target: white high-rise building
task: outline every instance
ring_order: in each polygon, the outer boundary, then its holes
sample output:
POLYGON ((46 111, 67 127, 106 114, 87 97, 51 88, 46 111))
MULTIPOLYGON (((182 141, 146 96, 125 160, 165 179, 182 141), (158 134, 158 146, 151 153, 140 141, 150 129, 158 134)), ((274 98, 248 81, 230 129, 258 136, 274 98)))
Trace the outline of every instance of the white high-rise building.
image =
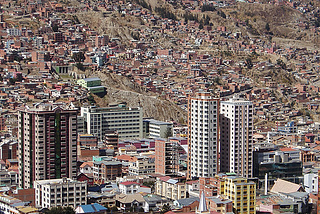
POLYGON ((220 168, 221 172, 232 172, 236 173, 240 176, 247 177, 253 177, 253 150, 253 106, 252 102, 237 98, 234 98, 227 101, 221 101, 220 104, 220 168))
POLYGON ((195 97, 189 98, 188 105, 188 147, 189 151, 188 156, 188 178, 205 177, 212 177, 218 173, 219 165, 218 155, 219 147, 219 99, 213 97, 207 92, 198 92, 195 97))

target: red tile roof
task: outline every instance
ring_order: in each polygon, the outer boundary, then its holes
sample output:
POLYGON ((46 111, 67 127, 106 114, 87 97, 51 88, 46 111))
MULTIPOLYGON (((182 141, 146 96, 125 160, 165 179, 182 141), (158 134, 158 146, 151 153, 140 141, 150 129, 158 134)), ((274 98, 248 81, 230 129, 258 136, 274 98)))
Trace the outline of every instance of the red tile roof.
POLYGON ((290 148, 281 148, 280 150, 284 152, 289 151, 298 151, 296 149, 290 148))
POLYGON ((139 183, 135 182, 130 182, 129 181, 120 183, 122 185, 129 186, 134 184, 138 184, 139 186, 139 183))

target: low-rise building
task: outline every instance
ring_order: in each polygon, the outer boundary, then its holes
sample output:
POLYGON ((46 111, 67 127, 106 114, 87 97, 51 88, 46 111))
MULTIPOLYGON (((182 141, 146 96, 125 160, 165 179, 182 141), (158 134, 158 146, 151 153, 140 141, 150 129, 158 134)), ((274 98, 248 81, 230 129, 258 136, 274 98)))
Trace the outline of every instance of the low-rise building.
POLYGON ((75 211, 76 214, 106 214, 108 209, 105 207, 99 204, 95 203, 94 204, 86 205, 81 205, 76 208, 75 211))
POLYGON ((155 158, 153 157, 148 157, 144 156, 140 157, 138 156, 137 155, 136 160, 129 161, 129 174, 132 175, 137 175, 150 174, 155 172, 155 158))
POLYGON ((304 187, 305 191, 309 193, 314 192, 318 192, 318 172, 312 172, 314 173, 309 173, 304 175, 304 187))
POLYGON ((237 176, 233 175, 219 174, 214 177, 208 178, 200 178, 199 181, 200 192, 201 192, 207 196, 208 200, 211 200, 210 204, 212 204, 212 209, 218 212, 220 211, 225 213, 225 211, 230 210, 230 199, 233 204, 233 209, 239 213, 243 213, 251 214, 255 213, 256 193, 256 184, 253 182, 247 180, 247 178, 237 176))
POLYGON ((261 213, 306 213, 310 212, 309 196, 308 193, 304 192, 293 192, 295 193, 277 194, 273 194, 265 196, 262 196, 257 199, 257 210, 261 213))
POLYGON ((215 197, 209 197, 207 198, 208 208, 210 211, 214 211, 220 213, 233 213, 233 202, 231 200, 227 199, 217 196, 215 197))
POLYGON ((138 192, 140 185, 139 183, 135 182, 123 182, 119 184, 119 191, 124 194, 134 194, 138 192))
POLYGON ((153 194, 148 194, 144 196, 147 206, 145 207, 149 209, 144 211, 148 212, 152 210, 157 210, 162 208, 165 203, 166 205, 169 201, 170 200, 163 197, 153 194))
POLYGON ((166 177, 158 177, 156 181, 155 188, 155 194, 174 200, 182 199, 187 197, 187 191, 186 184, 182 182, 181 183, 178 179, 174 179, 168 176, 164 176, 166 177))
POLYGON ((93 172, 93 162, 84 162, 80 167, 80 173, 88 174, 92 174, 93 172))
POLYGON ((79 85, 86 88, 91 87, 97 86, 101 85, 101 79, 97 77, 93 77, 91 78, 86 78, 78 80, 77 83, 79 85))
POLYGON ((120 194, 116 196, 117 206, 120 207, 121 210, 126 211, 132 210, 132 212, 137 212, 143 209, 143 211, 149 210, 147 206, 147 204, 145 200, 142 196, 141 194, 132 194, 128 195, 122 194, 120 194))
POLYGON ((36 207, 47 208, 62 206, 70 206, 74 208, 78 206, 87 204, 87 182, 76 181, 69 178, 60 179, 44 180, 34 181, 35 195, 36 203, 36 207))
POLYGON ((256 212, 256 184, 253 182, 249 181, 245 178, 236 176, 225 176, 227 177, 222 177, 220 183, 220 191, 219 195, 223 195, 227 197, 228 199, 232 200, 234 209, 239 213, 246 214, 244 213, 251 214, 255 214, 256 212))
POLYGON ((87 78, 78 80, 77 83, 79 85, 83 87, 88 89, 91 93, 98 94, 103 94, 105 91, 105 87, 103 86, 101 86, 101 79, 97 77, 93 77, 91 78, 87 78))
POLYGON ((300 159, 300 152, 301 151, 289 148, 283 148, 285 149, 274 151, 255 151, 254 154, 254 176, 260 179, 264 179, 266 172, 269 180, 274 180, 279 177, 288 179, 293 181, 297 177, 302 176, 302 171, 303 165, 300 159))
POLYGON ((93 163, 93 172, 94 182, 97 183, 101 184, 106 182, 107 181, 116 179, 116 177, 121 177, 122 175, 122 163, 118 161, 97 161, 93 163))
POLYGON ((105 133, 105 140, 106 146, 109 146, 107 147, 115 150, 113 151, 117 151, 118 150, 119 136, 118 132, 115 130, 106 130, 105 133))
POLYGON ((172 136, 173 130, 173 124, 168 122, 159 121, 154 119, 144 119, 143 122, 144 137, 157 138, 167 138, 172 136))
POLYGON ((80 134, 78 135, 77 144, 81 147, 97 147, 98 141, 97 137, 91 134, 80 134))
POLYGON ((7 214, 38 214, 40 213, 38 209, 27 205, 29 203, 25 202, 24 202, 16 198, 3 194, 1 195, 0 196, 0 213, 7 214))

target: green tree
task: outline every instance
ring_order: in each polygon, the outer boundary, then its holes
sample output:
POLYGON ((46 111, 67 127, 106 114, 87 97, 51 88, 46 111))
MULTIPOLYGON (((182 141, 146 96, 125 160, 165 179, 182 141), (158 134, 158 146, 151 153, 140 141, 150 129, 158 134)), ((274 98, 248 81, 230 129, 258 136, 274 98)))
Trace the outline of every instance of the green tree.
POLYGON ((280 59, 277 59, 277 65, 279 65, 282 69, 286 69, 287 68, 285 63, 280 59))
POLYGON ((270 27, 269 23, 266 23, 265 28, 268 32, 270 31, 270 27))
POLYGON ((201 9, 202 12, 209 11, 215 11, 216 10, 214 6, 208 4, 204 4, 201 9))
POLYGON ((114 212, 118 211, 118 210, 117 206, 114 206, 109 209, 114 212))
POLYGON ((16 78, 10 78, 9 81, 10 86, 11 85, 15 85, 15 84, 17 80, 16 78))
POLYGON ((83 63, 76 63, 75 66, 76 67, 80 70, 83 71, 85 71, 85 67, 84 67, 83 63))
POLYGON ((253 66, 252 59, 251 58, 247 58, 245 61, 245 63, 248 69, 251 69, 253 66))
POLYGON ((165 132, 165 138, 167 138, 172 137, 172 133, 173 135, 172 130, 169 126, 165 132))
POLYGON ((55 24, 52 26, 53 33, 54 32, 58 32, 59 30, 59 26, 55 24))
POLYGON ((74 61, 79 63, 84 61, 85 59, 84 52, 81 51, 73 53, 72 58, 74 61))
POLYGON ((204 25, 209 25, 210 23, 210 17, 207 15, 204 20, 204 25))
POLYGON ((219 13, 217 14, 219 15, 223 18, 225 19, 226 18, 226 14, 222 11, 219 13))
POLYGON ((155 7, 155 11, 163 18, 169 18, 167 19, 177 20, 177 16, 176 18, 175 14, 170 11, 167 11, 169 10, 165 8, 160 6, 161 7, 155 7))
POLYGON ((69 207, 64 207, 64 214, 75 214, 75 210, 74 212, 73 208, 69 207))
POLYGON ((151 191, 154 191, 155 183, 154 181, 147 181, 143 182, 143 185, 151 188, 151 191))
POLYGON ((171 208, 169 204, 169 203, 165 204, 164 204, 160 212, 160 214, 163 214, 171 210, 171 208))
POLYGON ((92 104, 96 103, 96 102, 92 94, 90 93, 91 94, 87 97, 88 101, 92 104))
POLYGON ((45 214, 75 214, 75 210, 74 212, 73 208, 69 207, 54 207, 49 210, 45 211, 45 214))

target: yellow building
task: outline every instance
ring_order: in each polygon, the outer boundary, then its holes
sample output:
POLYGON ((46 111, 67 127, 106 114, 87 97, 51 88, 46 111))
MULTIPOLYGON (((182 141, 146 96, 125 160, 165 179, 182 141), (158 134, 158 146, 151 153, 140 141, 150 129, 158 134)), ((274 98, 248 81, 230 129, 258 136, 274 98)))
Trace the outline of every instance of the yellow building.
POLYGON ((236 211, 237 209, 237 213, 242 214, 255 214, 256 212, 255 203, 256 205, 256 185, 253 181, 249 181, 245 178, 236 176, 226 176, 220 178, 220 195, 224 195, 225 196, 229 199, 233 201, 233 206, 236 211))

